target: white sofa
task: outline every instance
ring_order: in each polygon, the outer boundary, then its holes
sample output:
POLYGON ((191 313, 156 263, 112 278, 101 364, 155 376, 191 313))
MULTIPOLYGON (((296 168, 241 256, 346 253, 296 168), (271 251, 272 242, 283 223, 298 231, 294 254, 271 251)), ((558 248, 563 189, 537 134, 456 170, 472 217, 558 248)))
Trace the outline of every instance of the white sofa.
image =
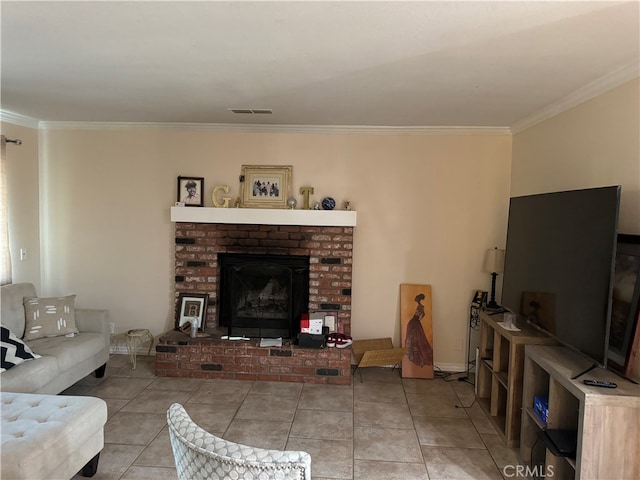
MULTIPOLYGON (((41 357, 21 363, 5 371, 0 374, 0 390, 4 392, 58 394, 94 371, 99 378, 103 376, 109 356, 110 336, 109 315, 107 310, 75 308, 75 321, 79 333, 72 337, 62 336, 40 338, 22 341, 41 357)), ((29 283, 19 283, 1 286, 1 323, 17 337, 23 339, 25 331, 25 311, 23 302, 25 297, 37 297, 34 285, 29 283)))

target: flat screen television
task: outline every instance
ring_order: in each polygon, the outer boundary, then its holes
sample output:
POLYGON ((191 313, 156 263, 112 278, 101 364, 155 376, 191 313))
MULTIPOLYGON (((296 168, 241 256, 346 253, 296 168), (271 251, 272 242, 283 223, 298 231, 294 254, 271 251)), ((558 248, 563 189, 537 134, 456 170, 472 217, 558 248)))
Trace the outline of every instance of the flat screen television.
POLYGON ((598 366, 606 366, 612 301, 613 274, 615 262, 620 186, 603 187, 515 197, 510 199, 502 295, 502 303, 504 307, 520 315, 561 342, 588 357, 598 366))

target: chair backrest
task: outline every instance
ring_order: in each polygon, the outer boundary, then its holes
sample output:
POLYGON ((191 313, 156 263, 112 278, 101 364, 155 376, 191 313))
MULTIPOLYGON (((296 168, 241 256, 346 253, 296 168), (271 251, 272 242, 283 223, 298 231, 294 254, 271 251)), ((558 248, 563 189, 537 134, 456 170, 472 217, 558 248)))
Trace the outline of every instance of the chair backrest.
POLYGON ((179 480, 240 479, 275 478, 293 480, 311 480, 311 458, 308 453, 300 451, 285 451, 256 448, 228 441, 210 434, 194 423, 181 404, 173 403, 167 411, 167 418, 169 433, 179 480))

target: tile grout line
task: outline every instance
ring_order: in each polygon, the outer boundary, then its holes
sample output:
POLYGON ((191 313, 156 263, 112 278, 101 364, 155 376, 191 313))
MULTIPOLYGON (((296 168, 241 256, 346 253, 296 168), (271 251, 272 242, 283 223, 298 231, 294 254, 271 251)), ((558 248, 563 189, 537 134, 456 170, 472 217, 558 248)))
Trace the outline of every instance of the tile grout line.
POLYGON ((416 426, 415 419, 416 417, 411 410, 405 383, 401 377, 401 383, 407 406, 411 420, 413 428, 414 434, 416 438, 422 459, 422 464, 424 465, 425 471, 427 478, 426 480, 430 480, 431 476, 430 475, 429 470, 425 456, 422 447, 416 426))

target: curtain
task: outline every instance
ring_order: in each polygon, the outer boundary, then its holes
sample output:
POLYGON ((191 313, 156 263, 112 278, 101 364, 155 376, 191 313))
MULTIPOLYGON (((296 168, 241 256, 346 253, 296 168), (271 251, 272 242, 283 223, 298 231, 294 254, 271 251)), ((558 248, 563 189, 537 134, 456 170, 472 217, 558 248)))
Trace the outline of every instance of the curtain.
POLYGON ((4 285, 12 282, 11 259, 10 255, 9 242, 8 213, 7 178, 6 153, 5 155, 6 143, 6 137, 1 135, 1 139, 0 184, 0 284, 4 285))

